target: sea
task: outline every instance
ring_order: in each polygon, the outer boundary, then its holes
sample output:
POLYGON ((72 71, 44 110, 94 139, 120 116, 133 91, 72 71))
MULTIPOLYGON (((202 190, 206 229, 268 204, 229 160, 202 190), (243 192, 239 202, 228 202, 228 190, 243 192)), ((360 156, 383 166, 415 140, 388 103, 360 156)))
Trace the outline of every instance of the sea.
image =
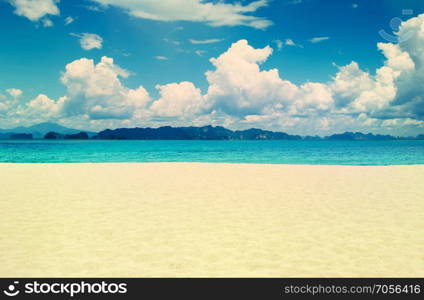
POLYGON ((137 162, 192 162, 225 163, 286 164, 327 165, 401 165, 424 164, 424 141, 416 140, 374 141, 288 141, 282 140, 242 141, 165 140, 89 140, 85 141, 65 140, 32 140, 28 141, 20 140, 2 140, 0 144, 0 163, 114 163, 137 162))

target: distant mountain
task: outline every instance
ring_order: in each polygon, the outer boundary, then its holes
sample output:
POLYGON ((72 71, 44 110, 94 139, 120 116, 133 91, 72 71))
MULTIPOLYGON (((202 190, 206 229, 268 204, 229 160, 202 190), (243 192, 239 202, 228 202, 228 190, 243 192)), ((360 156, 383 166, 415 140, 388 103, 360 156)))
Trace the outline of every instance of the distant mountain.
POLYGON ((301 136, 295 136, 280 132, 275 132, 258 129, 252 129, 241 131, 233 131, 219 126, 215 127, 211 126, 197 127, 176 127, 164 126, 166 127, 154 128, 123 128, 112 130, 108 129, 100 132, 93 138, 98 139, 136 140, 300 140, 301 136))
MULTIPOLYGON (((47 123, 43 123, 27 127, 18 127, 10 129, 0 129, 0 138, 11 138, 12 135, 21 134, 31 134, 34 138, 38 139, 42 138, 49 132, 55 132, 64 135, 68 135, 77 134, 81 132, 81 130, 74 129, 65 127, 55 123, 45 122, 47 123)), ((85 131, 89 137, 96 135, 96 132, 91 132, 85 131)))
POLYGON ((298 140, 302 139, 302 137, 297 135, 290 135, 286 133, 282 132, 277 132, 261 130, 261 129, 252 128, 252 129, 245 130, 241 131, 235 131, 232 135, 232 139, 243 140, 298 140))
POLYGON ((325 137, 292 135, 282 132, 269 131, 255 128, 234 131, 220 126, 184 127, 176 127, 166 126, 158 128, 129 128, 107 129, 97 133, 77 129, 67 128, 58 124, 52 123, 43 123, 27 127, 19 127, 11 129, 0 129, 0 139, 41 139, 88 139, 86 138, 105 140, 310 140, 356 141, 389 140, 424 140, 424 134, 421 134, 416 137, 397 137, 389 135, 372 134, 372 133, 365 134, 360 132, 346 132, 325 137))
POLYGON ((326 139, 331 140, 394 140, 399 138, 389 135, 375 135, 370 133, 366 134, 359 132, 347 132, 340 134, 336 134, 326 137, 326 139))
POLYGON ((50 131, 52 132, 48 132, 44 137, 44 139, 53 140, 63 139, 78 140, 88 140, 89 138, 88 134, 85 132, 81 132, 74 134, 65 134, 65 135, 50 131))
POLYGON ((335 134, 326 137, 312 136, 306 136, 292 135, 282 132, 276 132, 259 129, 254 128, 240 131, 233 131, 220 126, 215 127, 211 126, 197 127, 174 127, 167 126, 158 128, 121 128, 112 130, 108 129, 100 132, 92 139, 117 140, 310 140, 332 140, 365 141, 402 140, 409 140, 424 139, 424 135, 420 135, 416 137, 397 137, 389 135, 372 134, 372 133, 365 134, 360 132, 347 132, 339 134, 335 134))

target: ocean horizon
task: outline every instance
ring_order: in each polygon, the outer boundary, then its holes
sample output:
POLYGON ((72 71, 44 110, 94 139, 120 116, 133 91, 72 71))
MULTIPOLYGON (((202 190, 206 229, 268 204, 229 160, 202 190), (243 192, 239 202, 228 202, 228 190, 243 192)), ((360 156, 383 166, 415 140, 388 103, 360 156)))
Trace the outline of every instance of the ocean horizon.
POLYGON ((233 140, 229 141, 205 140, 1 140, 0 145, 0 163, 132 163, 163 162, 189 162, 222 163, 279 164, 330 165, 405 165, 424 164, 424 140, 361 141, 330 141, 326 140, 314 141, 301 140, 297 141, 277 140, 254 141, 250 140, 233 140))

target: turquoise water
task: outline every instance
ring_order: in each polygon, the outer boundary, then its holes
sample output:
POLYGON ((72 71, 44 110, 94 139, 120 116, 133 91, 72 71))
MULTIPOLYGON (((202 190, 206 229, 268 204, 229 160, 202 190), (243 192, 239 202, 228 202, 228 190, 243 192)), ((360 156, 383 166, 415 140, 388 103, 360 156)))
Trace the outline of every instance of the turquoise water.
POLYGON ((239 163, 292 164, 355 165, 391 165, 424 164, 424 141, 197 141, 68 141, 35 141, 0 141, 0 162, 13 163, 80 163, 89 162, 93 163, 110 162, 206 162, 239 163))

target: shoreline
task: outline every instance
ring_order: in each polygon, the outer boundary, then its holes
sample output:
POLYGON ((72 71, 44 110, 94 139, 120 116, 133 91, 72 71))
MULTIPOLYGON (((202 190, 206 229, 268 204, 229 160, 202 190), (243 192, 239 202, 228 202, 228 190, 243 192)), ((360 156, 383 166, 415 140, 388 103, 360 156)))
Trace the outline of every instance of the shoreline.
POLYGON ((371 166, 204 163, 162 163, 18 163, 0 164, 0 176, 3 186, 0 190, 0 209, 4 215, 0 221, 2 252, 0 256, 0 277, 420 277, 424 276, 424 201, 424 165, 371 166))
POLYGON ((22 165, 22 166, 37 165, 64 165, 62 166, 71 165, 156 165, 154 164, 161 165, 167 164, 176 165, 182 165, 186 164, 199 165, 205 164, 206 165, 225 165, 262 166, 292 166, 325 167, 415 167, 420 167, 424 166, 424 163, 410 164, 389 164, 385 165, 353 164, 308 164, 294 164, 286 163, 288 164, 276 163, 265 163, 229 162, 210 162, 188 161, 183 161, 157 162, 154 161, 150 162, 34 162, 0 162, 0 166, 9 166, 13 165, 17 166, 22 165))

